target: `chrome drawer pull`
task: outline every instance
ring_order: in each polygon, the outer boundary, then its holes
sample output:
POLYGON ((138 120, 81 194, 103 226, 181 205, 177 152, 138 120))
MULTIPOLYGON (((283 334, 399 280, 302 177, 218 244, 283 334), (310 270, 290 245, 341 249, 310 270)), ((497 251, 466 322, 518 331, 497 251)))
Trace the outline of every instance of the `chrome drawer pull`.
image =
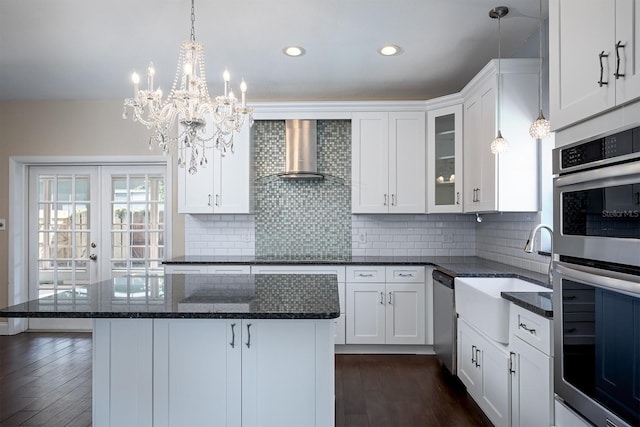
POLYGON ((520 323, 519 326, 522 330, 523 329, 528 332, 532 334, 532 335, 536 335, 536 329, 532 329, 528 328, 526 324, 522 323, 520 323))
POLYGON ((358 276, 361 277, 372 277, 375 276, 371 273, 366 273, 368 274, 363 273, 359 273, 358 276))
POLYGON ((413 277, 415 276, 411 273, 399 273, 398 276, 401 277, 413 277))

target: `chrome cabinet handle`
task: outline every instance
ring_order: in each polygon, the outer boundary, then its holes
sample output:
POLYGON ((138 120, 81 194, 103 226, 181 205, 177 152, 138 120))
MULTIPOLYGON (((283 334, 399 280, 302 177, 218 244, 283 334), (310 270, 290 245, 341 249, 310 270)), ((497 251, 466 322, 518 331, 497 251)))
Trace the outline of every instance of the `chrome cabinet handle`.
POLYGON ((516 355, 514 352, 510 352, 509 357, 509 373, 512 374, 516 373, 515 369, 514 368, 514 359, 516 355))
POLYGON ((373 277, 373 274, 371 273, 358 273, 358 276, 361 277, 373 277))
POLYGON ((472 345, 471 360, 472 363, 476 366, 477 366, 477 363, 475 358, 476 356, 476 346, 474 345, 472 345))
POLYGON ((232 348, 235 348, 235 331, 234 329, 236 325, 237 324, 233 323, 231 324, 232 340, 231 342, 230 345, 232 348))
POLYGON ((459 205, 460 203, 460 192, 456 192, 456 204, 459 205))
POLYGON ((247 348, 250 348, 251 342, 251 338, 250 327, 253 325, 250 323, 247 324, 247 329, 248 339, 246 343, 247 348))
POLYGON ((215 197, 215 204, 216 206, 220 206, 220 198, 219 194, 216 194, 215 197))
POLYGON ((623 43, 619 40, 616 44, 616 70, 614 74, 616 80, 620 78, 621 77, 625 77, 625 74, 621 74, 620 71, 620 56, 619 49, 621 48, 625 48, 626 44, 621 44, 623 43))
POLYGON ((384 197, 384 206, 387 206, 387 195, 385 192, 384 197))
POLYGON ((604 53, 604 49, 599 55, 600 71, 600 78, 598 82, 600 88, 604 85, 608 85, 608 81, 603 81, 604 71, 603 58, 607 58, 609 55, 604 53))
POLYGON ((389 300, 388 298, 388 304, 391 305, 392 305, 392 292, 389 292, 388 296, 389 300))
POLYGON ((481 366, 479 362, 479 359, 478 354, 480 351, 480 349, 478 348, 476 348, 476 367, 480 367, 481 366))
POLYGON ((210 193, 208 196, 208 206, 212 206, 212 196, 210 193))
POLYGON ((391 197, 391 206, 395 206, 396 204, 396 198, 395 194, 392 194, 391 197))
POLYGON ((415 276, 411 273, 398 273, 398 276, 401 277, 413 277, 415 276))
POLYGON ((380 292, 380 304, 383 305, 384 305, 384 292, 380 292))
POLYGON ((522 323, 520 323, 519 326, 519 328, 523 329, 533 335, 536 335, 536 329, 528 328, 526 324, 522 323))

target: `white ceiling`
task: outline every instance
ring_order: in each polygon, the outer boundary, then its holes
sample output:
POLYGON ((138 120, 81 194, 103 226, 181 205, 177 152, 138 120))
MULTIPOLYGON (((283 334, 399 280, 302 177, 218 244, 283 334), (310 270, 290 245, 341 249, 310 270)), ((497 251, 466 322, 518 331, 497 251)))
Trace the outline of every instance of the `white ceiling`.
MULTIPOLYGON (((222 72, 226 66, 231 73, 234 89, 237 93, 240 77, 248 81, 248 101, 307 100, 398 100, 427 99, 459 91, 490 59, 497 56, 498 22, 487 15, 492 7, 506 5, 511 11, 502 21, 502 56, 511 57, 538 28, 539 1, 533 0, 266 0, 196 0, 196 40, 205 45, 207 76, 211 95, 222 92, 222 72), (395 57, 383 57, 376 52, 384 43, 402 46, 403 53, 395 57), (287 57, 281 52, 286 45, 300 45, 306 49, 306 55, 296 58, 287 57)), ((190 36, 190 0, 0 0, 0 99, 107 99, 128 97, 133 92, 129 76, 134 69, 142 73, 152 60, 156 68, 156 82, 167 91, 174 77, 179 45, 190 36)), ((543 15, 548 15, 545 0, 543 15)))

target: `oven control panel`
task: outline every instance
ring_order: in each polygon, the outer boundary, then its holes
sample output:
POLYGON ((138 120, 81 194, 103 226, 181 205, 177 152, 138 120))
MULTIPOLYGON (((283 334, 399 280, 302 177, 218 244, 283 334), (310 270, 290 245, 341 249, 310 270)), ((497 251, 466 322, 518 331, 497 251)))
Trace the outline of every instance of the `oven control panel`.
POLYGON ((564 172, 568 172, 574 169, 584 169, 590 167, 594 167, 609 163, 640 157, 640 127, 636 127, 628 130, 586 142, 577 143, 566 147, 562 147, 554 150, 554 173, 560 174, 564 172))

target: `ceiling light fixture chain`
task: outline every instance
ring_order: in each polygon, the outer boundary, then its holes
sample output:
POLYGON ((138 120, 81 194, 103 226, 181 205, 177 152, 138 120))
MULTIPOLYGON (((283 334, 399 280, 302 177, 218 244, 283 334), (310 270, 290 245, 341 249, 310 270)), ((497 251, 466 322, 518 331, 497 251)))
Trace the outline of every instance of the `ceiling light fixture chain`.
POLYGON ((542 29, 543 25, 542 0, 539 0, 539 17, 540 21, 539 26, 539 67, 538 96, 539 116, 532 124, 529 130, 530 136, 535 139, 542 139, 547 138, 550 134, 550 122, 544 117, 542 105, 543 93, 542 75, 543 55, 543 33, 542 29))
POLYGON ((123 117, 127 119, 127 106, 133 110, 133 121, 138 121, 147 127, 152 133, 149 140, 150 149, 156 145, 166 154, 172 149, 177 149, 178 165, 183 168, 188 164, 189 173, 194 174, 208 163, 207 150, 214 147, 223 151, 234 151, 234 134, 240 131, 246 121, 253 125, 253 108, 246 106, 247 84, 242 80, 240 87, 242 96, 240 102, 230 89, 230 75, 226 69, 223 74, 224 94, 211 99, 206 80, 204 50, 203 46, 195 41, 195 11, 194 0, 191 0, 191 28, 190 41, 184 41, 181 45, 175 77, 167 99, 163 101, 161 88, 154 88, 155 69, 152 62, 147 69, 147 90, 139 89, 140 77, 135 71, 132 76, 134 87, 134 97, 125 99, 123 117), (173 129, 178 124, 177 137, 173 129))
POLYGON ((507 140, 501 135, 501 84, 502 80, 501 69, 501 19, 508 14, 509 10, 506 6, 498 6, 489 11, 489 16, 493 19, 498 19, 498 57, 497 90, 497 136, 491 143, 490 149, 493 154, 499 154, 507 151, 509 144, 507 140))

